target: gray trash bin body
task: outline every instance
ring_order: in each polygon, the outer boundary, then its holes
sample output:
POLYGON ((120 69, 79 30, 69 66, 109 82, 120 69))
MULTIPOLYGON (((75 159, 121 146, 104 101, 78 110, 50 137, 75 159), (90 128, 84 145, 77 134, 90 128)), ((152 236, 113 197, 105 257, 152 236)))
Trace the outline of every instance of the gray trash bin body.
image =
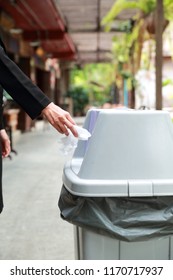
POLYGON ((80 141, 71 160, 65 164, 63 175, 63 187, 59 202, 62 217, 75 225, 76 255, 78 259, 173 259, 173 181, 172 165, 173 161, 173 130, 170 117, 167 112, 157 111, 113 110, 90 110, 87 115, 84 125, 93 135, 88 141, 80 141))

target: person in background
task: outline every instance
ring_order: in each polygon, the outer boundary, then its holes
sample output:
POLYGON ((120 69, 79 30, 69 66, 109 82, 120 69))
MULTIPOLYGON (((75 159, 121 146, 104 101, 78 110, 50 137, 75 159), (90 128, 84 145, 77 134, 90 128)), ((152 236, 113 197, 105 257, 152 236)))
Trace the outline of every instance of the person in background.
POLYGON ((42 116, 60 133, 63 134, 68 135, 70 129, 73 134, 76 138, 78 136, 77 132, 74 126, 75 122, 69 113, 53 103, 31 80, 29 77, 24 74, 21 70, 7 55, 3 41, 2 41, 0 37, 0 138, 1 136, 0 147, 2 156, 0 160, 0 214, 3 208, 2 185, 2 157, 7 157, 10 152, 10 141, 6 132, 3 126, 3 105, 2 107, 3 99, 3 89, 5 89, 8 93, 24 110, 32 119, 42 116))

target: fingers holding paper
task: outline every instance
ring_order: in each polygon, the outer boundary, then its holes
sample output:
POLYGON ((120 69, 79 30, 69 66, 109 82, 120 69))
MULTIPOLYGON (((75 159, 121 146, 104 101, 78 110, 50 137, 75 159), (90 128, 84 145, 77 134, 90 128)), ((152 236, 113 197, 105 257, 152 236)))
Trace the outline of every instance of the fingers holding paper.
POLYGON ((49 122, 51 125, 61 133, 66 135, 67 137, 69 134, 68 128, 76 138, 78 135, 77 131, 74 126, 75 124, 74 120, 72 118, 69 113, 53 103, 50 103, 44 110, 43 108, 42 114, 49 122))

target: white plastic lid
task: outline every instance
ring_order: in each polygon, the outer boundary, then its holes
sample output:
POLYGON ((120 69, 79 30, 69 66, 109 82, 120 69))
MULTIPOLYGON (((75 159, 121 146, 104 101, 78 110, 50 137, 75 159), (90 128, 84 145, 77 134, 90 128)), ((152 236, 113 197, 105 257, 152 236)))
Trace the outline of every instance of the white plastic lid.
MULTIPOLYGON (((92 125, 92 135, 89 140, 79 143, 71 162, 66 164, 64 168, 63 181, 66 187, 73 193, 77 195, 92 196, 142 196, 165 195, 173 195, 173 129, 171 119, 168 112, 158 111, 115 110, 111 109, 109 110, 97 110, 97 117, 95 117, 95 121, 92 125)), ((88 112, 84 126, 88 130, 91 123, 92 117, 95 112, 91 110, 88 112)))

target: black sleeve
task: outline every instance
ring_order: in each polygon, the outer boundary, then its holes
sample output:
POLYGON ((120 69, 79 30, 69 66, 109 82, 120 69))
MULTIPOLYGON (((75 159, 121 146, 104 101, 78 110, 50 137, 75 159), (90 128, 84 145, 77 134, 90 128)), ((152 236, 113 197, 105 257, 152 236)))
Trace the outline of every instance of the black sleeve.
POLYGON ((47 96, 32 82, 30 78, 25 75, 20 69, 7 55, 3 47, 0 44, 0 83, 2 86, 15 101, 26 111, 29 116, 33 119, 39 116, 42 110, 51 102, 47 96))

